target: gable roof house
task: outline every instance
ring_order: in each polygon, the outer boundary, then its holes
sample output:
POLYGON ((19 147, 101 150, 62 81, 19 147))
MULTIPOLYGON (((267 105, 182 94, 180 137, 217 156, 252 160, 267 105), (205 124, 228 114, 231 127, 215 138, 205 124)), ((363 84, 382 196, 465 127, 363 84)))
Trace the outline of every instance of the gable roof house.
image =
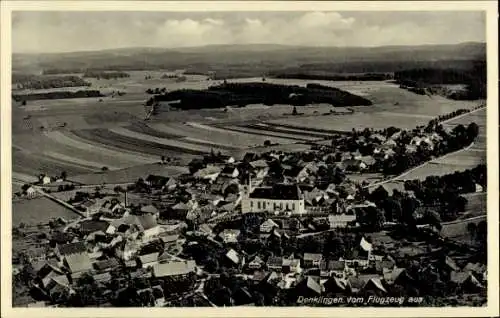
POLYGON ((295 288, 295 289, 300 295, 307 296, 317 296, 321 294, 324 290, 319 281, 310 276, 308 276, 299 282, 298 282, 295 288))
POLYGON ((238 238, 241 232, 240 230, 236 229, 224 229, 224 230, 220 232, 218 236, 222 239, 224 243, 236 243, 238 242, 238 238))
POLYGON ((194 273, 196 268, 196 263, 192 259, 187 261, 173 261, 159 264, 159 263, 153 265, 153 276, 157 278, 185 276, 191 273, 194 273))
POLYGON ((234 265, 238 265, 239 264, 241 260, 240 256, 234 249, 230 249, 225 255, 227 259, 231 261, 234 265))
POLYGON ((240 175, 239 171, 234 165, 230 164, 224 167, 220 173, 219 176, 223 177, 232 178, 236 178, 240 175))
POLYGON ((147 268, 152 266, 157 263, 158 263, 158 259, 159 253, 157 252, 153 252, 155 253, 151 253, 143 255, 138 256, 137 261, 137 263, 138 267, 147 268))
POLYGON ((83 274, 90 271, 92 268, 91 260, 87 253, 65 255, 63 262, 64 266, 68 269, 71 276, 74 279, 79 277, 83 274))
POLYGON ((79 242, 63 244, 61 245, 57 245, 54 252, 55 252, 56 256, 57 256, 61 259, 69 255, 86 253, 87 249, 84 243, 85 242, 80 241, 79 242))
POLYGON ((322 254, 316 253, 304 253, 303 260, 303 267, 306 268, 310 268, 315 267, 319 268, 320 267, 322 258, 322 254))
POLYGON ((150 204, 151 205, 146 205, 141 207, 140 212, 143 214, 150 214, 157 217, 159 214, 159 210, 154 206, 150 204))
POLYGON ((167 184, 170 180, 171 178, 163 176, 155 175, 147 175, 149 176, 145 179, 145 183, 149 185, 151 188, 156 189, 163 189, 167 184))
POLYGON ((282 270, 283 262, 283 258, 281 257, 274 256, 270 256, 267 261, 266 264, 268 270, 273 271, 281 272, 282 270))
POLYGON ((266 219, 259 227, 260 233, 271 233, 271 231, 275 228, 279 228, 279 225, 271 219, 266 219))

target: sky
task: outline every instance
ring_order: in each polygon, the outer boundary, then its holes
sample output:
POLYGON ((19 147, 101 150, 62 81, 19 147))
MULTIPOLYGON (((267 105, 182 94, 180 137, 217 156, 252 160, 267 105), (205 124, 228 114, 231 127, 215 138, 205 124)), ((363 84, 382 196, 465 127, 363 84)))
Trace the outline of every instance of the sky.
POLYGON ((18 11, 12 13, 12 50, 16 53, 48 53, 98 50, 129 47, 154 47, 171 48, 201 46, 216 44, 277 44, 311 46, 361 46, 368 47, 390 45, 451 44, 465 42, 485 42, 485 14, 481 12, 464 11, 448 12, 441 11, 413 12, 350 12, 346 11, 332 12, 144 12, 124 12, 18 11))

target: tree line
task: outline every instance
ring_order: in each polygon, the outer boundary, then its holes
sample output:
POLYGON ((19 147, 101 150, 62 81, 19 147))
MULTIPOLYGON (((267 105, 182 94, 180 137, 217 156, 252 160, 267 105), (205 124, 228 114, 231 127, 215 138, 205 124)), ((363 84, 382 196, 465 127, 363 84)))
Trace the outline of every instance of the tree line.
POLYGON ((28 74, 24 74, 14 73, 12 76, 12 83, 15 88, 20 89, 48 89, 53 88, 72 87, 87 86, 91 86, 90 83, 77 76, 40 76, 28 74))
POLYGON ((19 102, 23 102, 33 100, 61 99, 82 98, 103 97, 104 95, 98 90, 79 90, 74 92, 66 91, 49 92, 45 93, 22 94, 13 94, 12 97, 15 101, 19 102))
POLYGON ((110 80, 108 79, 126 78, 130 77, 130 74, 124 72, 118 71, 112 72, 106 71, 102 71, 88 70, 83 74, 83 78, 92 78, 110 80))

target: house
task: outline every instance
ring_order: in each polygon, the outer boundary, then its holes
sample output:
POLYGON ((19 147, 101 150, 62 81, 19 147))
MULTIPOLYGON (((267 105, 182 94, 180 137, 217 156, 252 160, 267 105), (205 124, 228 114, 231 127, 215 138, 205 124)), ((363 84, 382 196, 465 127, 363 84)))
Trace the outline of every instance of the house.
POLYGON ((152 286, 151 289, 153 294, 154 302, 155 307, 163 307, 166 303, 163 288, 159 285, 154 285, 156 286, 152 286))
POLYGON ((326 293, 331 294, 339 294, 344 295, 348 289, 348 282, 344 279, 335 276, 331 276, 333 277, 328 278, 326 282, 323 283, 323 287, 326 293))
POLYGON ((83 252, 85 253, 66 255, 63 260, 63 265, 67 268, 73 279, 80 277, 83 274, 92 270, 92 266, 90 258, 87 252, 83 252))
POLYGON ((374 157, 372 156, 362 156, 360 159, 366 166, 367 167, 373 166, 374 165, 376 161, 374 157))
POLYGON ((233 187, 230 190, 237 193, 239 192, 239 186, 238 181, 230 177, 220 175, 210 187, 210 189, 211 193, 224 195, 229 187, 233 187))
POLYGON ((179 277, 186 276, 190 274, 195 272, 196 264, 192 259, 187 261, 173 261, 159 264, 159 263, 153 265, 153 276, 157 278, 170 277, 179 277))
POLYGON ((146 205, 142 207, 141 206, 140 212, 143 214, 149 214, 157 217, 159 214, 159 210, 154 206, 150 204, 151 205, 146 205))
POLYGON ((238 242, 238 238, 241 232, 240 230, 234 229, 226 229, 221 232, 220 232, 218 236, 222 239, 224 243, 236 243, 238 242))
POLYGON ((282 269, 283 273, 300 273, 302 270, 300 265, 300 261, 299 259, 287 258, 283 258, 282 263, 282 269))
POLYGON ((476 183, 475 186, 475 192, 483 192, 484 190, 483 186, 480 185, 476 183))
POLYGON ((48 295, 55 301, 56 301, 61 297, 63 297, 63 295, 67 295, 71 293, 72 291, 71 286, 70 288, 70 283, 66 275, 58 275, 60 276, 55 276, 50 279, 45 288, 45 291, 46 289, 48 295))
MULTIPOLYGON (((52 278, 53 277, 58 276, 63 274, 63 270, 58 267, 56 262, 48 261, 46 262, 42 262, 44 263, 41 268, 37 271, 37 276, 42 282, 42 286, 45 288, 52 278)), ((34 268, 36 272, 36 268, 34 267, 34 268)))
POLYGON ((366 169, 367 167, 366 163, 365 163, 359 159, 351 159, 353 158, 342 161, 341 166, 345 171, 350 172, 356 172, 361 171, 366 169))
POLYGON ((120 265, 119 261, 115 258, 110 258, 108 259, 96 262, 93 265, 94 269, 99 272, 108 272, 120 267, 120 265))
POLYGON ((28 198, 31 198, 35 197, 37 192, 33 186, 28 187, 25 191, 25 193, 28 198))
POLYGON ((50 184, 52 180, 49 176, 45 175, 44 176, 43 174, 39 176, 39 182, 44 185, 46 184, 50 184))
POLYGON ((87 249, 84 243, 85 242, 80 241, 79 242, 57 245, 54 252, 55 252, 56 256, 57 256, 61 259, 66 256, 75 254, 79 254, 86 253, 87 249))
POLYGON ((259 227, 260 233, 271 233, 271 231, 275 228, 279 228, 279 225, 271 219, 268 219, 262 223, 259 227))
POLYGON ((450 281, 463 291, 472 292, 476 292, 481 290, 485 288, 472 272, 454 271, 450 273, 450 281))
MULTIPOLYGON (((139 246, 136 241, 132 240, 126 240, 128 241, 123 241, 119 243, 115 249, 115 252, 116 256, 124 261, 130 261, 137 253, 140 247, 139 246)), ((135 262, 134 265, 135 267, 135 262)))
POLYGON ((270 256, 267 261, 266 264, 268 270, 273 271, 281 272, 282 271, 283 263, 283 259, 282 257, 270 256))
POLYGON ((130 215, 127 217, 122 219, 122 223, 131 226, 135 227, 141 233, 143 233, 144 240, 149 240, 154 237, 160 235, 161 227, 157 223, 156 217, 147 213, 146 215, 137 216, 135 215, 130 215))
POLYGON ((340 278, 345 278, 346 271, 346 267, 345 262, 341 261, 330 260, 330 261, 321 260, 320 267, 320 276, 323 277, 331 277, 329 276, 340 278))
POLYGON ((332 214, 328 216, 328 220, 331 228, 345 228, 349 226, 350 225, 355 224, 356 220, 357 219, 356 214, 352 213, 350 214, 332 214))
POLYGON ((379 274, 383 274, 383 273, 392 271, 395 267, 395 262, 391 260, 386 260, 378 261, 379 260, 375 261, 375 271, 379 274))
POLYGON ((308 276, 300 281, 296 286, 295 289, 298 294, 305 297, 316 296, 320 295, 324 290, 323 289, 323 288, 318 280, 310 276, 308 276))
POLYGON ((221 172, 221 168, 214 166, 206 166, 208 167, 198 170, 194 175, 194 177, 198 179, 206 180, 211 182, 215 181, 221 172))
POLYGON ((166 186, 170 179, 169 177, 160 176, 156 175, 147 175, 149 176, 145 179, 145 183, 154 189, 162 189, 166 186))
POLYGON ((247 152, 244 156, 242 160, 244 162, 250 162, 255 161, 259 159, 257 153, 247 152))
POLYGON ((407 271, 403 268, 399 268, 395 266, 391 268, 384 267, 382 270, 382 274, 385 282, 390 285, 395 284, 395 282, 399 280, 402 281, 402 277, 406 272, 407 271))
POLYGON ((366 293, 370 293, 378 295, 383 295, 387 294, 387 291, 379 277, 367 277, 367 279, 364 279, 361 275, 360 278, 365 281, 365 283, 362 288, 362 291, 366 293))
POLYGON ((253 260, 248 263, 248 268, 251 269, 259 269, 264 265, 264 261, 258 256, 256 256, 253 260))
POLYGON ((116 229, 110 222, 102 220, 84 220, 79 223, 80 227, 80 230, 82 234, 87 235, 94 232, 98 232, 100 231, 104 233, 110 234, 114 234, 114 233, 116 229))
POLYGON ((296 214, 301 215, 305 213, 304 201, 304 197, 299 187, 295 184, 276 184, 271 187, 260 187, 256 188, 250 193, 245 193, 242 200, 242 213, 257 212, 265 212, 288 211, 292 214, 296 214))
POLYGON ((198 205, 197 201, 191 200, 186 203, 184 202, 179 202, 173 206, 169 208, 169 218, 181 220, 187 219, 186 218, 190 212, 197 209, 198 205))
POLYGON ((138 267, 147 268, 152 266, 158 263, 158 259, 159 253, 157 252, 153 252, 155 253, 151 253, 143 255, 138 256, 137 261, 137 265, 138 267))
POLYGON ((223 177, 232 178, 236 178, 240 175, 239 171, 234 165, 230 164, 225 166, 220 173, 219 176, 223 177))
POLYGON ((229 259, 232 263, 237 265, 238 264, 240 263, 240 257, 238 253, 233 249, 230 249, 226 254, 227 259, 229 259))
POLYGON ((103 272, 105 273, 101 273, 92 275, 92 278, 93 276, 95 282, 100 283, 106 283, 111 281, 112 277, 110 273, 108 272, 103 272))
POLYGON ((311 268, 315 267, 319 268, 322 258, 322 254, 316 253, 304 253, 303 262, 303 267, 306 268, 311 268))

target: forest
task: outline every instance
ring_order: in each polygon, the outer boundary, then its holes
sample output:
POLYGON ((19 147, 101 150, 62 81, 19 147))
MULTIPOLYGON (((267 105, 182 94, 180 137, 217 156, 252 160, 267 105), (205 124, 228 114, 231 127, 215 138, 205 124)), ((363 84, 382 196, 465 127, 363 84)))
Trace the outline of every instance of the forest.
POLYGON ((438 93, 437 89, 441 85, 445 85, 462 84, 466 86, 465 91, 461 92, 450 93, 446 97, 454 99, 469 100, 481 99, 486 98, 486 61, 477 61, 469 68, 464 69, 452 68, 413 68, 395 72, 394 77, 397 82, 404 88, 409 88, 416 89, 417 93, 427 89, 432 93, 438 93))
POLYGON ((12 97, 15 101, 19 102, 23 102, 33 100, 61 99, 80 98, 102 97, 104 96, 100 91, 96 90, 81 90, 74 92, 66 91, 62 91, 42 93, 38 93, 18 95, 13 94, 12 97))
POLYGON ((70 75, 64 76, 39 76, 30 74, 14 73, 12 75, 12 84, 14 89, 46 89, 55 88, 72 87, 89 86, 92 85, 81 78, 77 76, 70 75))
POLYGON ((289 104, 297 106, 303 106, 316 103, 328 103, 334 106, 367 106, 372 105, 371 101, 360 96, 354 95, 336 88, 310 84, 306 87, 273 84, 267 83, 226 83, 211 87, 206 90, 178 90, 162 94, 156 95, 147 101, 148 106, 163 101, 181 100, 180 108, 185 109, 210 108, 219 108, 227 106, 238 106, 242 107, 251 104, 261 103, 270 106, 277 104, 289 104))

